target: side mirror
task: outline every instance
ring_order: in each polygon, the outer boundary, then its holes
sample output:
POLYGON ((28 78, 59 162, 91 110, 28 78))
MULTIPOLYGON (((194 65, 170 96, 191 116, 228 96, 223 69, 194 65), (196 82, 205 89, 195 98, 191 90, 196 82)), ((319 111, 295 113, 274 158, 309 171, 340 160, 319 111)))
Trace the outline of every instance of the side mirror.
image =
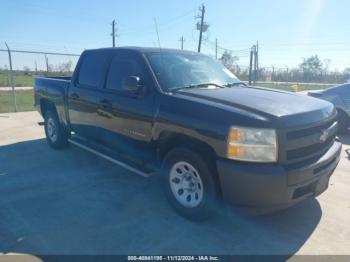
POLYGON ((137 93, 141 90, 142 86, 140 84, 140 78, 137 76, 127 76, 129 77, 125 77, 122 81, 122 90, 128 92, 136 94, 137 93))

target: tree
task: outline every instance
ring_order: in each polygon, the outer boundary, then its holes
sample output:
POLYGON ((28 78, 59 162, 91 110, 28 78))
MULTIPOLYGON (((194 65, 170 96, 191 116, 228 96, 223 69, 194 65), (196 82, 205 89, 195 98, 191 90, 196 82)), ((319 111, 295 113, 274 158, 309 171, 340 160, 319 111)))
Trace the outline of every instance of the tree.
POLYGON ((72 65, 72 61, 69 60, 68 62, 64 63, 60 63, 58 66, 58 70, 61 72, 70 72, 72 65))
POLYGON ((220 59, 223 65, 227 68, 231 70, 232 70, 234 65, 239 59, 237 56, 232 56, 232 53, 228 51, 225 51, 222 55, 220 59))
POLYGON ((344 70, 345 81, 347 82, 350 82, 350 67, 346 68, 344 70))
POLYGON ((314 79, 315 79, 315 77, 321 74, 323 69, 323 65, 321 61, 318 57, 319 56, 315 55, 305 59, 306 58, 303 58, 303 62, 299 65, 299 67, 304 74, 304 77, 306 81, 308 81, 314 79))
POLYGON ((24 66, 23 69, 25 75, 29 75, 31 70, 30 69, 28 66, 24 66))
POLYGON ((325 72, 328 72, 330 67, 331 61, 331 59, 327 59, 329 58, 323 60, 323 66, 324 64, 323 68, 325 72))

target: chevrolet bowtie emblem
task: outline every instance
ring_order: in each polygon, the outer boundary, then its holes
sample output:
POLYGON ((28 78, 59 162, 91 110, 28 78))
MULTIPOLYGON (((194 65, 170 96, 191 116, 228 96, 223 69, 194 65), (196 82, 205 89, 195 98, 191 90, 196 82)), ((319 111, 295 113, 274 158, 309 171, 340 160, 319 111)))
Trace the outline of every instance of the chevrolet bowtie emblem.
POLYGON ((329 131, 327 130, 323 130, 321 133, 320 137, 320 141, 323 142, 325 142, 327 139, 329 135, 329 131))

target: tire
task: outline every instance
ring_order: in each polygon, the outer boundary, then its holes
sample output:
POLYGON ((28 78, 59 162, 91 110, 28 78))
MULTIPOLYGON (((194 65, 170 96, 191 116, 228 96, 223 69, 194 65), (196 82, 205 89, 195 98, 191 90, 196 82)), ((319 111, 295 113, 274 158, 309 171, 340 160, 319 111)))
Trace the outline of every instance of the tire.
POLYGON ((198 221, 204 220, 210 217, 218 207, 218 191, 213 176, 215 172, 200 155, 193 151, 184 147, 179 147, 170 151, 165 157, 162 166, 162 178, 166 196, 172 207, 181 215, 191 220, 198 221))
POLYGON ((44 125, 46 137, 48 143, 52 148, 57 149, 61 149, 67 146, 68 144, 68 133, 62 125, 60 124, 56 113, 55 113, 50 110, 48 110, 44 115, 44 125))
POLYGON ((338 111, 338 132, 339 134, 343 134, 346 133, 350 124, 350 120, 348 116, 343 112, 339 110, 338 111))

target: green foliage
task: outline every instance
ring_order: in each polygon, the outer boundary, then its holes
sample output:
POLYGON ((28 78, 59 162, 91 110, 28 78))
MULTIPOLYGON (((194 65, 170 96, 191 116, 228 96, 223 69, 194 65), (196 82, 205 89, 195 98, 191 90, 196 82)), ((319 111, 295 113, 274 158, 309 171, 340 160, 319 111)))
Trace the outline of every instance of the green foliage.
MULTIPOLYGON (((257 86, 270 88, 282 90, 287 91, 292 91, 292 87, 291 89, 292 84, 282 83, 284 84, 278 83, 271 83, 257 82, 257 86)), ((302 84, 298 84, 299 88, 299 91, 311 90, 315 90, 324 89, 332 86, 334 85, 327 85, 307 84, 309 85, 302 84)))
POLYGON ((239 59, 237 56, 232 56, 232 53, 228 51, 225 51, 222 55, 220 59, 223 65, 227 68, 231 70, 232 69, 234 65, 239 59))
MULTIPOLYGON (((31 111, 35 110, 34 103, 34 97, 33 90, 28 90, 24 91, 20 90, 22 91, 16 91, 17 109, 20 112, 27 111, 31 111)), ((13 112, 13 99, 12 92, 10 91, 1 91, 1 88, 0 91, 0 113, 6 113, 13 112)))
POLYGON ((323 66, 322 62, 320 60, 317 55, 316 55, 305 59, 304 57, 302 62, 299 67, 304 72, 315 74, 321 73, 323 66))
MULTIPOLYGON (((20 87, 28 87, 33 86, 33 77, 29 75, 18 75, 14 77, 15 85, 15 86, 20 87)), ((0 72, 0 87, 9 87, 10 85, 10 81, 9 76, 7 72, 0 72)))
POLYGON ((350 67, 344 69, 344 74, 346 74, 350 79, 350 67))

